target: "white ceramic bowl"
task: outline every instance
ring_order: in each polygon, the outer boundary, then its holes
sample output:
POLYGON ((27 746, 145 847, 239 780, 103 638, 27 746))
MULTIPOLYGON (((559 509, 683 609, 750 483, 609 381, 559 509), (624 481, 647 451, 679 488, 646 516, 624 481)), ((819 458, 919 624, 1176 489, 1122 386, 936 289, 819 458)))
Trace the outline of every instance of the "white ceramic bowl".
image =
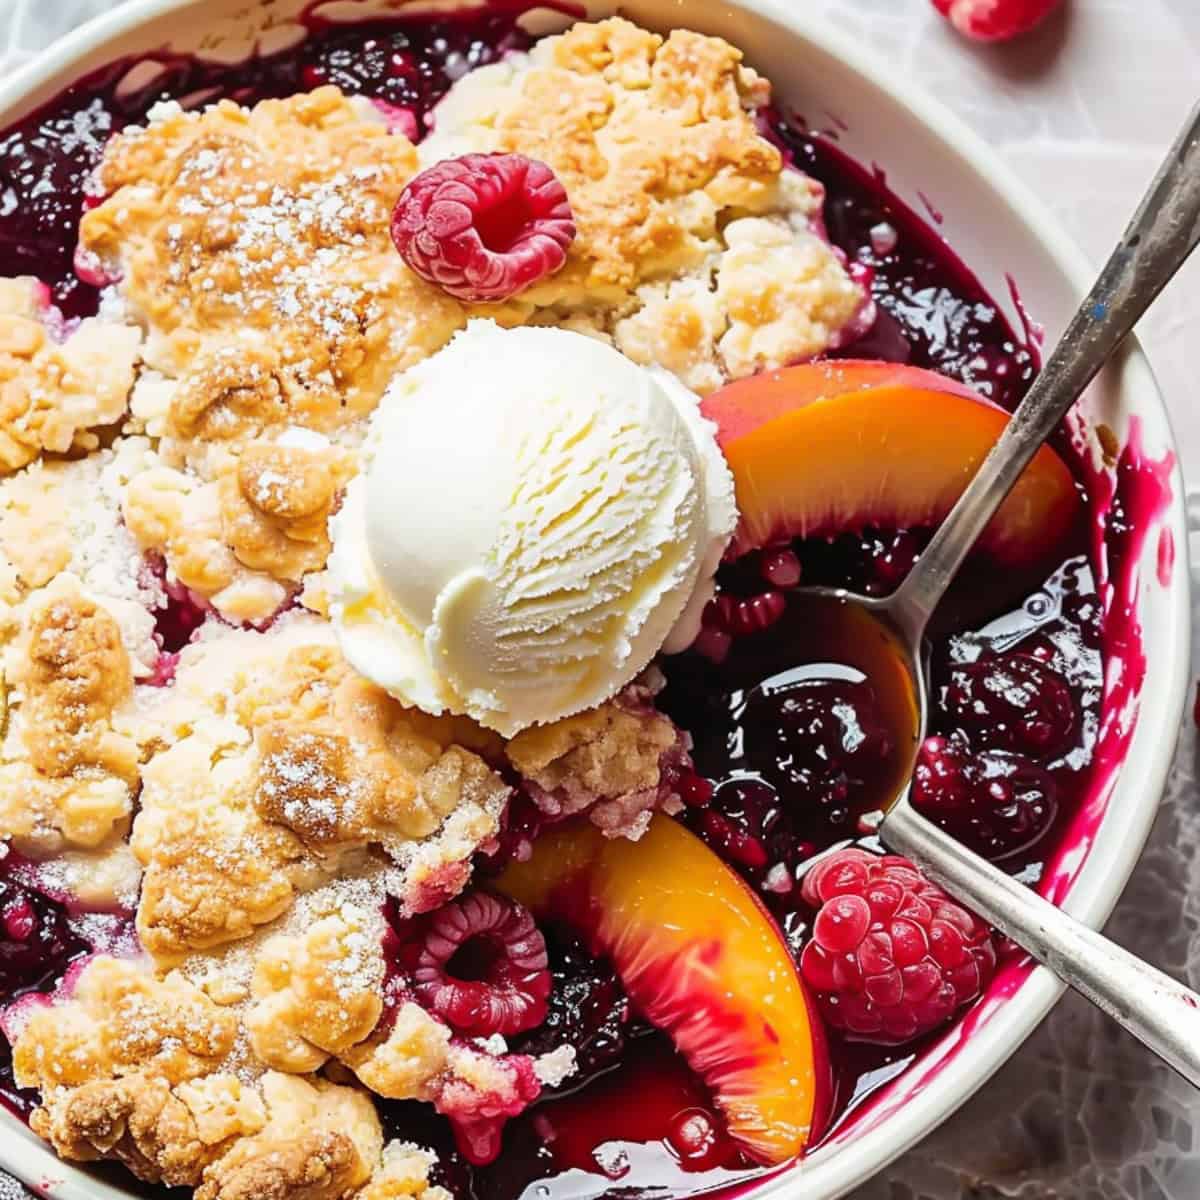
MULTIPOLYGON (((1090 267, 1054 219, 986 145, 947 110, 852 39, 791 0, 626 0, 620 11, 650 27, 686 26, 729 38, 775 83, 777 98, 797 112, 838 118, 842 146, 861 161, 882 164, 891 188, 917 208, 918 189, 945 215, 941 231, 997 299, 1009 295, 1009 276, 1052 344, 1093 276, 1090 267)), ((1083 815, 1043 886, 1074 915, 1097 927, 1107 917, 1133 869, 1158 806, 1184 705, 1188 680, 1189 600, 1182 476, 1175 467, 1161 529, 1145 539, 1138 602, 1147 663, 1139 710, 1124 714, 1137 724, 1112 782, 1083 815), (1157 571, 1158 537, 1172 537, 1180 557, 1168 579, 1157 571)), ((875 1173, 955 1111, 1019 1046, 1059 997, 1062 987, 1044 969, 1007 972, 965 1022, 951 1030, 918 1065, 877 1096, 868 1115, 806 1160, 758 1185, 752 1197, 802 1195, 808 1200, 839 1196, 875 1173)), ((76 31, 0 86, 0 127, 6 126, 89 71, 119 58, 165 48, 236 61, 253 51, 279 49, 302 35, 292 20, 306 0, 134 0, 76 31)), ((1123 443, 1136 417, 1148 457, 1160 459, 1174 451, 1166 413, 1147 362, 1135 346, 1090 391, 1082 407, 1087 424, 1106 423, 1123 443)), ((17 1120, 0 1112, 0 1165, 55 1200, 127 1200, 129 1193, 60 1161, 17 1120)), ((404 0, 335 0, 342 15, 385 12, 404 5, 404 0)), ((618 5, 599 2, 586 5, 591 16, 607 15, 618 5)))

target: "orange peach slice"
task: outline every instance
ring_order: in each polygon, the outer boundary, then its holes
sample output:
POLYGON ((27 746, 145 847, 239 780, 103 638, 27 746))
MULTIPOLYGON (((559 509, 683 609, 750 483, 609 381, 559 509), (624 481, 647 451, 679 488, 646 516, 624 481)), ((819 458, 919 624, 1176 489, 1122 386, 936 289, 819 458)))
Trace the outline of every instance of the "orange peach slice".
POLYGON ((510 865, 496 882, 497 889, 529 907, 540 920, 561 920, 588 939, 593 952, 610 958, 635 1006, 671 1037, 694 1071, 704 1079, 727 1120, 729 1133, 756 1159, 773 1165, 803 1152, 824 1104, 829 1068, 819 1021, 812 1014, 801 978, 774 922, 749 889, 708 847, 674 820, 660 814, 640 841, 608 840, 591 825, 573 825, 541 834, 528 861, 510 865))
MULTIPOLYGON (((734 556, 770 542, 794 537, 827 536, 868 527, 895 529, 936 526, 950 511, 1007 423, 1009 413, 957 383, 933 372, 893 364, 847 360, 805 364, 738 381, 706 398, 701 408, 718 426, 718 441, 733 471, 741 520, 730 552, 734 556)), ((1080 501, 1070 470, 1052 448, 1041 448, 982 537, 980 545, 1003 565, 1021 565, 1040 558, 1072 527, 1080 501)))

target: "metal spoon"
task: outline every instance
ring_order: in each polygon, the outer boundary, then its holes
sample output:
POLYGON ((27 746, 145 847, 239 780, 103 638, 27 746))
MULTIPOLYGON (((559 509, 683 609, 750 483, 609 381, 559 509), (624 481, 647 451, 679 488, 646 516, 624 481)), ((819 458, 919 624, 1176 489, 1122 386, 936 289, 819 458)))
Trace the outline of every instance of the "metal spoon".
MULTIPOLYGON (((881 601, 830 589, 812 589, 854 611, 853 619, 875 621, 877 634, 891 642, 910 675, 916 721, 913 754, 923 737, 929 708, 923 646, 928 621, 969 552, 1031 459, 1200 240, 1200 109, 1198 105, 1159 171, 1120 242, 1040 374, 968 487, 898 591, 881 601)), ((915 861, 928 875, 1112 1017, 1194 1085, 1200 1087, 1200 996, 1075 920, 974 853, 919 814, 911 804, 907 789, 876 827, 883 844, 915 861)))

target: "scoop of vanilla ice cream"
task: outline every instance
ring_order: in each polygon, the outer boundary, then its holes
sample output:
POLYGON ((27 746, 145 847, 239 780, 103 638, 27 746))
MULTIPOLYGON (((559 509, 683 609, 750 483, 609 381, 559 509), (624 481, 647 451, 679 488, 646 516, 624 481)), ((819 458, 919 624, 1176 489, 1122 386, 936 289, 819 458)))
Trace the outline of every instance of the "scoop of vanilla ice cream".
POLYGON ((351 483, 339 513, 331 520, 330 611, 343 651, 354 667, 400 699, 430 712, 462 712, 505 735, 591 707, 612 696, 640 672, 660 649, 682 650, 695 635, 717 566, 736 523, 732 478, 694 395, 663 370, 641 368, 601 341, 551 327, 504 330, 490 321, 474 321, 442 351, 394 379, 372 420, 363 472, 351 483))

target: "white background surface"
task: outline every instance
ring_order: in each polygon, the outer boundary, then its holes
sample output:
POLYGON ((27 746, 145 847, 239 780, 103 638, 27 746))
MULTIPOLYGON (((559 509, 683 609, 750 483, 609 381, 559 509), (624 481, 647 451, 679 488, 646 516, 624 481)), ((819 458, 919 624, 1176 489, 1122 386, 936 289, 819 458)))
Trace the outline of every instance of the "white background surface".
MULTIPOLYGON (((959 38, 936 16, 927 0, 787 0, 821 9, 947 103, 988 139, 1051 206, 1096 262, 1106 254, 1176 130, 1200 94, 1200 0, 1074 0, 1035 35, 1003 47, 975 48, 959 38)), ((1200 1195, 1200 1096, 1158 1065, 1083 1002, 1070 996, 990 1085, 935 1135, 859 1194, 860 1200, 1035 1200, 1196 1200, 1200 1195)), ((1186 721, 1173 776, 1152 843, 1109 928, 1112 935, 1198 987, 1200 983, 1200 796, 1196 788, 1196 735, 1186 721)), ((1167 397, 1200 518, 1200 255, 1170 287, 1140 332, 1167 397)), ((115 6, 114 0, 0 0, 0 72, 94 14, 115 6)))

